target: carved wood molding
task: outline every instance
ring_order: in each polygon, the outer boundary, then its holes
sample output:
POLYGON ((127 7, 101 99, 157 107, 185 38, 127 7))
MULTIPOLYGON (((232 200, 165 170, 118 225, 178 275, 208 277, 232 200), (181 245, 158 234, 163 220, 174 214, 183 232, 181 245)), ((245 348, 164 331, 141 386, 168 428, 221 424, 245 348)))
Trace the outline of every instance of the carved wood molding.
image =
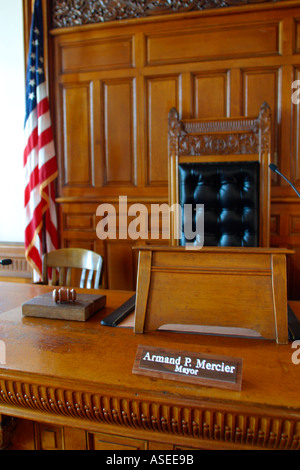
POLYGON ((258 123, 260 131, 261 145, 262 152, 266 153, 271 152, 271 136, 272 132, 270 131, 272 126, 271 117, 271 110, 268 104, 267 103, 263 103, 262 107, 261 107, 258 119, 258 123))
POLYGON ((179 137, 178 147, 178 152, 179 156, 212 155, 232 155, 253 154, 258 153, 259 137, 255 134, 233 134, 227 135, 216 134, 208 136, 195 136, 179 137))
POLYGON ((67 425, 72 425, 71 419, 81 420, 86 423, 114 425, 144 431, 163 433, 170 435, 195 439, 195 445, 201 447, 201 441, 215 442, 274 449, 300 449, 300 418, 295 413, 292 418, 279 411, 272 409, 265 413, 261 409, 253 410, 249 407, 246 413, 236 405, 220 407, 217 403, 198 403, 194 406, 190 403, 173 404, 153 399, 134 399, 120 393, 116 396, 105 394, 82 391, 48 385, 39 385, 12 379, 1 379, 0 384, 0 404, 8 410, 13 408, 27 410, 30 417, 34 420, 34 412, 43 413, 49 416, 55 416, 65 417, 67 425))
POLYGON ((201 10, 224 8, 232 6, 241 6, 250 4, 273 3, 285 0, 131 0, 52 0, 52 27, 57 28, 75 26, 87 24, 100 23, 110 21, 144 17, 158 15, 168 13, 178 13, 201 10))
POLYGON ((168 117, 169 129, 169 147, 174 151, 178 145, 178 156, 232 155, 255 154, 259 153, 259 151, 269 153, 271 146, 270 136, 271 118, 271 111, 268 103, 263 103, 260 109, 259 115, 256 119, 251 118, 239 119, 229 118, 217 120, 186 120, 180 121, 177 110, 174 107, 170 112, 168 117))

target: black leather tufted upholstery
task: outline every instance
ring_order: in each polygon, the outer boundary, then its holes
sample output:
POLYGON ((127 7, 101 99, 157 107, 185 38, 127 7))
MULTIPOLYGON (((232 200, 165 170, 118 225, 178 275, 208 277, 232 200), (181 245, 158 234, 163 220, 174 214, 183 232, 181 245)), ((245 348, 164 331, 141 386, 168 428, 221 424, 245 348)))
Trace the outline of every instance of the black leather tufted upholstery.
MULTIPOLYGON (((225 163, 185 163, 179 164, 179 204, 183 208, 185 204, 192 204, 195 209, 197 204, 204 204, 204 246, 235 246, 252 247, 259 246, 259 162, 227 162, 225 163)), ((182 226, 182 233, 180 244, 185 245, 192 242, 196 243, 196 240, 187 240, 184 233, 184 216, 182 226)), ((193 209, 193 230, 195 230, 197 213, 193 209)))

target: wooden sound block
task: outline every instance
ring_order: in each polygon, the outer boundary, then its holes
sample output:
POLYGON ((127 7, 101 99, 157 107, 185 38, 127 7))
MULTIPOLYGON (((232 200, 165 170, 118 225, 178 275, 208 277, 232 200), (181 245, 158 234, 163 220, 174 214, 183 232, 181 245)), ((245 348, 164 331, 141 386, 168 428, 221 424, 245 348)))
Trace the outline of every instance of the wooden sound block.
POLYGON ((35 297, 22 305, 22 314, 25 316, 38 317, 42 318, 57 319, 79 321, 85 321, 92 315, 99 310, 105 307, 106 303, 106 295, 85 294, 77 293, 75 302, 63 303, 56 303, 53 299, 53 295, 51 291, 50 293, 35 297))

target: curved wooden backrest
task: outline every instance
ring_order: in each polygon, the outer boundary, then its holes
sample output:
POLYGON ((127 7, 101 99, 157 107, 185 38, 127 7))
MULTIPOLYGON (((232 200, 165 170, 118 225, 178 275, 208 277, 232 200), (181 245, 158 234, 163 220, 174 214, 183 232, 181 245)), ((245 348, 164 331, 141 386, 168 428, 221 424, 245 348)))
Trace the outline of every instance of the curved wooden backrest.
POLYGON ((99 288, 103 260, 102 256, 90 250, 79 248, 63 248, 51 252, 43 256, 43 282, 47 284, 53 285, 78 287, 83 288, 99 288), (73 280, 72 273, 75 269, 81 271, 79 286, 72 285, 73 280), (51 276, 47 276, 50 269, 51 271, 51 276), (57 272, 60 275, 57 277, 57 272))
MULTIPOLYGON (((175 204, 180 205, 179 169, 190 165, 198 168, 203 164, 213 166, 217 169, 218 165, 227 165, 233 163, 251 164, 255 162, 259 165, 258 176, 259 223, 258 246, 269 247, 270 229, 270 178, 269 165, 271 157, 271 111, 268 103, 262 103, 258 116, 200 120, 200 119, 180 119, 176 109, 172 108, 169 114, 168 127, 169 162, 169 204, 171 208, 175 204)), ((171 236, 171 245, 177 247, 180 243, 178 237, 179 218, 175 212, 171 212, 170 228, 171 236)), ((204 204, 204 201, 199 200, 192 203, 204 204)), ((205 225, 204 227, 204 239, 205 237, 205 225)))

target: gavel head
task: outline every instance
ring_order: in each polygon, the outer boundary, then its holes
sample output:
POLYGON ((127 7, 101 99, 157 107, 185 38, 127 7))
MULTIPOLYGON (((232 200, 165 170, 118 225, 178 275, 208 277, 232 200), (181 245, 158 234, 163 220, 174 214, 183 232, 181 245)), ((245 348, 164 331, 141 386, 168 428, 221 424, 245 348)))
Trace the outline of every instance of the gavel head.
POLYGON ((53 301, 56 303, 66 303, 75 302, 76 298, 76 291, 73 289, 63 288, 59 288, 61 289, 57 289, 53 290, 53 301))

